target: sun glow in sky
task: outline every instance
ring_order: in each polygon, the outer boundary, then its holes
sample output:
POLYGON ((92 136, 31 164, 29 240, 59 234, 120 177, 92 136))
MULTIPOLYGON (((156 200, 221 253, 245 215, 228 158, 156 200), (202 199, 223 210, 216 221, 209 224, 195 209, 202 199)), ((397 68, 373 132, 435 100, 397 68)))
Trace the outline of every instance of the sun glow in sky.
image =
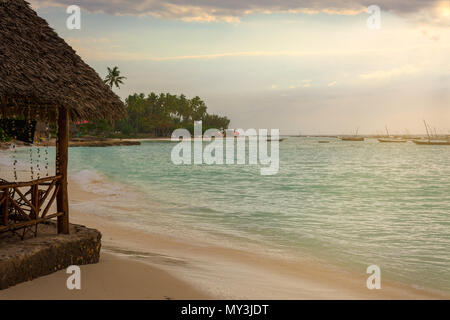
POLYGON ((229 116, 232 127, 279 128, 286 134, 311 133, 343 134, 353 132, 357 126, 362 133, 380 133, 387 124, 392 133, 423 132, 422 120, 425 119, 440 132, 447 133, 450 129, 450 1, 398 1, 380 0, 381 26, 380 30, 370 30, 367 26, 368 13, 366 0, 343 7, 342 1, 328 0, 321 2, 305 0, 291 1, 245 1, 195 1, 187 0, 167 1, 159 0, 115 1, 93 0, 79 1, 82 11, 82 30, 68 30, 65 23, 68 16, 65 11, 70 1, 62 0, 33 0, 32 4, 38 12, 101 76, 105 75, 106 67, 117 65, 128 79, 123 87, 115 91, 123 98, 134 92, 168 92, 202 97, 212 112, 229 116))

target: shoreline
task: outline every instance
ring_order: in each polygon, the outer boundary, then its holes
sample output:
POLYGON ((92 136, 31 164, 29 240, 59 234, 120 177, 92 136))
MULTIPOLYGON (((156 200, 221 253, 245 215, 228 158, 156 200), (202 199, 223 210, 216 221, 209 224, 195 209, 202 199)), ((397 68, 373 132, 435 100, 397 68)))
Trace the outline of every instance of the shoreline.
MULTIPOLYGON (((49 294, 44 299, 76 299, 80 298, 113 299, 180 299, 446 299, 450 297, 444 293, 418 289, 411 286, 383 279, 381 290, 367 290, 366 285, 367 276, 363 270, 359 273, 344 270, 335 266, 306 259, 285 259, 240 249, 235 249, 204 241, 190 239, 186 241, 182 236, 162 235, 124 225, 112 218, 99 216, 77 209, 77 204, 92 201, 103 196, 82 189, 74 179, 69 179, 69 195, 71 204, 71 222, 100 230, 103 235, 101 259, 99 264, 83 266, 82 270, 89 282, 86 286, 89 290, 74 293, 66 289, 61 279, 68 278, 64 271, 34 280, 0 292, 0 299, 28 298, 41 291, 43 286, 52 290, 44 290, 49 294), (122 283, 122 290, 116 288, 115 281, 122 283), (149 285, 159 279, 165 279, 157 285, 149 285)), ((1 171, 7 171, 6 165, 0 164, 1 171)))

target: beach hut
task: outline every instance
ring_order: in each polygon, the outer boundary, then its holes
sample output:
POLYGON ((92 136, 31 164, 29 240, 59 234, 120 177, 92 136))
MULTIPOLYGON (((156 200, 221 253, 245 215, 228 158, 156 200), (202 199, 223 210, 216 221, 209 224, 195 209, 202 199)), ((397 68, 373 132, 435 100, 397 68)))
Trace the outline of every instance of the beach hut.
POLYGON ((15 127, 21 122, 31 125, 37 121, 52 122, 56 127, 57 136, 56 149, 56 172, 50 176, 25 182, 5 181, 0 182, 0 232, 33 229, 37 235, 37 225, 47 220, 57 218, 58 233, 69 234, 69 212, 67 182, 69 126, 70 122, 100 119, 118 119, 125 114, 125 106, 92 68, 88 66, 64 40, 58 36, 45 20, 39 17, 25 0, 0 0, 0 118, 5 122, 9 121, 15 127))

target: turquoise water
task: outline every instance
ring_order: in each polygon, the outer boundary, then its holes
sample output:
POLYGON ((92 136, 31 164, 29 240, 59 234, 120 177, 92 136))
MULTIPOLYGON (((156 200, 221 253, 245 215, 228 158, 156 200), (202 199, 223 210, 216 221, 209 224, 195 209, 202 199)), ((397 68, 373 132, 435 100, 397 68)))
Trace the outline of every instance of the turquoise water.
MULTIPOLYGON (((420 287, 433 288, 450 292, 450 146, 417 146, 412 143, 402 144, 381 144, 374 140, 363 142, 343 142, 331 139, 329 144, 319 144, 315 138, 290 138, 280 144, 280 170, 276 176, 260 176, 259 166, 239 165, 200 165, 176 166, 169 160, 173 143, 146 142, 139 146, 103 148, 70 148, 70 166, 72 174, 88 181, 100 173, 111 179, 109 198, 103 205, 108 207, 108 214, 135 221, 141 227, 161 227, 163 232, 197 234, 213 239, 223 239, 224 243, 239 243, 266 244, 280 253, 309 254, 364 273, 368 265, 379 265, 384 276, 420 287), (114 182, 124 183, 128 189, 124 190, 114 182), (129 204, 123 205, 123 198, 130 199, 129 204), (134 193, 129 190, 141 190, 134 193)), ((102 183, 94 183, 99 189, 102 183)))

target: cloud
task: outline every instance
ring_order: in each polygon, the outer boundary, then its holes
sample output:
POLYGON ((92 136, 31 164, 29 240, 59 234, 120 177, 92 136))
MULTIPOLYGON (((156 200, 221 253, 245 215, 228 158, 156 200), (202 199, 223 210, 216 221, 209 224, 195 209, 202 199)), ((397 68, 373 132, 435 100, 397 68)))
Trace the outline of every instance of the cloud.
POLYGON ((431 2, 430 6, 422 8, 413 14, 409 14, 409 18, 414 22, 419 25, 424 26, 431 25, 441 27, 450 27, 450 0, 437 0, 435 1, 429 1, 431 2))
POLYGON ((334 82, 330 82, 328 85, 328 87, 332 87, 336 85, 337 83, 337 81, 332 81, 334 82))
POLYGON ((302 80, 300 84, 292 85, 289 86, 289 89, 306 88, 310 88, 311 86, 312 81, 310 80, 302 80))
MULTIPOLYGON (((367 7, 373 4, 373 0, 325 0, 321 1, 311 0, 230 0, 138 0, 131 1, 127 0, 80 0, 76 2, 85 10, 92 12, 102 12, 114 15, 151 15, 158 18, 171 19, 177 19, 187 21, 208 22, 217 21, 236 22, 241 17, 252 14, 259 13, 265 14, 285 12, 311 14, 323 13, 345 15, 353 15, 365 12, 367 7)), ((441 15, 445 18, 446 11, 445 6, 446 0, 377 0, 376 4, 383 10, 399 14, 418 14, 423 18, 423 12, 431 11, 432 15, 424 15, 429 19, 436 19, 436 15, 441 15)), ((29 0, 35 8, 54 6, 68 6, 73 4, 73 0, 29 0)))
POLYGON ((387 70, 379 70, 372 72, 360 75, 359 78, 365 80, 381 80, 390 79, 394 77, 409 75, 412 75, 417 73, 420 72, 420 68, 413 66, 407 65, 409 66, 400 67, 387 70))
MULTIPOLYGON (((91 60, 96 60, 100 61, 109 60, 140 61, 170 61, 193 60, 206 60, 227 58, 248 57, 308 57, 353 56, 365 53, 364 52, 335 50, 295 51, 247 51, 225 52, 202 54, 166 56, 154 56, 146 52, 132 52, 128 51, 122 46, 106 38, 72 38, 68 37, 67 41, 82 57, 91 60)), ((296 87, 309 87, 311 80, 302 80, 302 84, 296 87)))

